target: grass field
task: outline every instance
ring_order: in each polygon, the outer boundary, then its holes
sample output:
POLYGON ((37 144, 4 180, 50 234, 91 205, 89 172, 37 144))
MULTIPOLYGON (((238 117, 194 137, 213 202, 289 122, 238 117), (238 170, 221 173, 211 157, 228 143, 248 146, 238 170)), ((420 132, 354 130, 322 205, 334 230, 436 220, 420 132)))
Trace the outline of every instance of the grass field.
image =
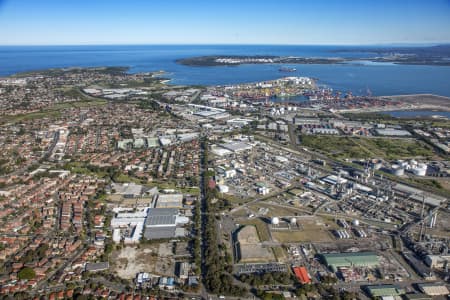
POLYGON ((0 116, 0 123, 4 123, 9 122, 15 123, 29 120, 45 118, 55 118, 61 116, 61 111, 66 109, 73 108, 84 108, 104 105, 108 102, 105 100, 92 98, 96 100, 86 100, 58 103, 48 107, 40 111, 23 114, 16 115, 0 116))
POLYGON ((100 98, 96 98, 83 93, 79 88, 73 87, 63 88, 59 89, 68 97, 72 98, 77 101, 56 103, 43 109, 39 111, 27 113, 26 114, 14 115, 0 116, 0 123, 4 123, 9 122, 15 123, 30 120, 44 118, 53 118, 61 116, 61 111, 66 109, 73 108, 85 108, 104 105, 108 103, 108 101, 100 98))
POLYGON ((103 171, 94 172, 88 169, 85 163, 81 162, 71 162, 65 165, 65 169, 66 169, 74 173, 97 177, 101 178, 105 178, 107 175, 107 173, 103 171))
POLYGON ((278 262, 284 262, 286 259, 286 254, 283 248, 281 247, 272 247, 272 250, 278 262))
POLYGON ((162 181, 156 180, 154 181, 149 184, 154 185, 155 185, 160 189, 173 189, 181 192, 184 194, 199 195, 200 193, 200 189, 197 187, 187 187, 183 188, 177 187, 176 183, 173 181, 162 181))
POLYGON ((272 232, 273 239, 281 243, 305 242, 328 242, 332 241, 330 234, 327 230, 321 229, 305 229, 298 231, 280 231, 272 232))
POLYGON ((260 203, 249 205, 249 207, 252 211, 257 212, 258 212, 260 208, 268 208, 268 212, 265 216, 269 218, 271 217, 278 216, 293 216, 297 214, 299 215, 308 214, 309 210, 308 209, 296 207, 292 206, 292 208, 288 207, 282 207, 270 204, 271 203, 264 203, 260 202, 260 203))
POLYGON ((33 112, 25 114, 15 115, 1 116, 0 119, 0 123, 5 123, 10 122, 14 123, 31 120, 45 118, 55 118, 60 116, 61 115, 59 111, 53 110, 55 111, 45 111, 33 112))
POLYGON ((420 157, 430 157, 435 155, 431 147, 423 143, 413 139, 376 138, 341 137, 331 136, 318 136, 304 135, 300 137, 302 145, 317 150, 324 152, 326 154, 338 159, 354 158, 359 159, 365 159, 378 157, 390 160, 420 157))
POLYGON ((335 226, 334 222, 329 221, 318 217, 305 217, 307 218, 298 217, 297 221, 301 229, 299 230, 272 230, 271 233, 273 239, 281 243, 304 242, 310 242, 314 241, 319 242, 329 242, 333 240, 330 230, 335 226), (330 225, 327 227, 324 225, 326 224, 330 225))

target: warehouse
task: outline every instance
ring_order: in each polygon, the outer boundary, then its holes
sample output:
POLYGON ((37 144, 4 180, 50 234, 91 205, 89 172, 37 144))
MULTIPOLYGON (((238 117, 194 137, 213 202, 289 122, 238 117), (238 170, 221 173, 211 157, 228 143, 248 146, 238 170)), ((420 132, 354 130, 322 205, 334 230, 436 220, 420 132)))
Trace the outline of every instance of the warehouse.
POLYGON ((365 288, 370 295, 375 298, 376 297, 389 297, 397 296, 405 294, 405 290, 399 286, 388 284, 384 285, 382 285, 366 286, 365 288))
POLYGON ((449 295, 449 291, 446 285, 442 283, 419 283, 418 286, 421 291, 426 294, 432 296, 449 295))
POLYGON ((144 186, 133 183, 126 183, 122 184, 118 183, 112 183, 111 185, 111 189, 112 193, 121 195, 125 198, 132 198, 141 197, 143 193, 143 187, 144 186))
POLYGON ((145 221, 147 214, 147 207, 146 209, 134 212, 121 212, 117 213, 115 217, 111 221, 111 226, 113 230, 113 241, 118 244, 123 238, 125 243, 137 243, 141 239, 145 221), (122 235, 123 232, 126 232, 125 236, 122 235))
POLYGON ((307 271, 308 270, 304 267, 303 266, 299 267, 293 267, 293 270, 296 277, 298 281, 302 284, 307 284, 311 283, 311 278, 307 271))
POLYGON ((417 293, 413 294, 406 294, 405 297, 406 300, 432 300, 432 297, 424 294, 420 294, 417 293))
POLYGON ((350 267, 354 266, 363 267, 371 267, 379 265, 379 261, 376 253, 372 252, 352 252, 350 253, 337 253, 321 254, 324 263, 332 270, 336 272, 338 267, 350 267))
POLYGON ((253 148, 252 145, 249 144, 244 142, 237 141, 235 142, 231 142, 222 144, 219 146, 235 153, 251 150, 253 148))
POLYGON ((410 135, 412 134, 405 130, 401 130, 392 128, 389 128, 385 129, 376 129, 376 133, 381 136, 399 136, 403 137, 412 136, 410 135))
POLYGON ((147 228, 162 227, 172 227, 176 226, 176 220, 178 212, 178 210, 177 209, 167 208, 154 208, 148 210, 148 214, 145 224, 146 229, 147 228))
POLYGON ((169 238, 182 237, 186 234, 183 228, 177 228, 177 225, 182 225, 187 224, 190 220, 186 217, 178 215, 178 210, 173 208, 152 208, 148 210, 147 220, 146 218, 144 237, 147 239, 158 239, 169 238))
POLYGON ((443 268, 449 264, 450 262, 450 255, 427 255, 425 258, 425 262, 427 265, 428 266, 432 268, 443 268))
POLYGON ((335 175, 330 175, 323 178, 322 179, 323 181, 332 185, 342 184, 346 184, 348 181, 347 179, 339 177, 335 175))

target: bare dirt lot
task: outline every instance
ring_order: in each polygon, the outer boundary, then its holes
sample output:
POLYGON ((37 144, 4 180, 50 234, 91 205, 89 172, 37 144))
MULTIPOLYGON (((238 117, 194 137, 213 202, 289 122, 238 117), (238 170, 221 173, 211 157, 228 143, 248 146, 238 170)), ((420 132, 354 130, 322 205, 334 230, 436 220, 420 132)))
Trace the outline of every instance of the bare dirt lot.
POLYGON ((325 222, 320 218, 316 217, 299 217, 297 221, 301 229, 293 231, 291 230, 284 231, 282 230, 272 230, 271 234, 274 240, 281 243, 298 242, 329 242, 333 240, 329 227, 325 226, 325 222))
POLYGON ((119 277, 126 279, 131 279, 135 278, 137 273, 142 272, 146 272, 159 275, 168 276, 174 276, 174 267, 175 265, 174 260, 171 256, 171 244, 161 244, 159 245, 140 245, 140 247, 132 246, 127 246, 114 252, 111 258, 113 270, 119 277))
POLYGON ((408 95, 388 96, 384 96, 380 98, 388 98, 388 99, 400 101, 415 104, 422 105, 426 104, 427 105, 431 105, 442 106, 443 109, 447 108, 450 100, 450 98, 443 96, 428 94, 416 94, 412 95, 408 95))

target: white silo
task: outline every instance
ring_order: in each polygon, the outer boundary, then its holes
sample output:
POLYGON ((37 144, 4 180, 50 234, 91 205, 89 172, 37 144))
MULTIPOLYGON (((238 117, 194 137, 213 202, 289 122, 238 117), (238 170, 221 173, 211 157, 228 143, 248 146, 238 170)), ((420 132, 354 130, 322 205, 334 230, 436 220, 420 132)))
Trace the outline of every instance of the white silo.
POLYGON ((355 226, 359 226, 360 224, 359 220, 356 219, 352 221, 352 224, 355 226))
POLYGON ((290 224, 294 226, 298 225, 297 224, 297 219, 294 217, 290 219, 290 224))
POLYGON ((274 225, 279 225, 280 220, 279 219, 278 217, 273 217, 271 220, 271 224, 274 225))

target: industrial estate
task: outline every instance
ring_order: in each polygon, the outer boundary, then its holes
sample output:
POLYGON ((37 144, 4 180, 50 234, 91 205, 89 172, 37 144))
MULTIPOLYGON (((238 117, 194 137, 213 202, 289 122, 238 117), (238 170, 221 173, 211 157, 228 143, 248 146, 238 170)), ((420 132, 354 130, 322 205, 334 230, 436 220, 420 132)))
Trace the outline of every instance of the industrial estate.
MULTIPOLYGON (((130 74, 124 67, 54 69, 0 78, 0 229, 0 299, 373 299, 449 299, 450 228, 450 120, 442 117, 393 118, 383 111, 448 108, 449 98, 431 95, 416 95, 397 97, 356 96, 319 87, 314 79, 306 77, 285 77, 270 81, 209 87, 170 85, 163 72, 130 74)), ((239 64, 245 58, 221 59, 217 57, 216 64, 239 64)), ((253 63, 264 63, 271 58, 260 58, 253 63)))

